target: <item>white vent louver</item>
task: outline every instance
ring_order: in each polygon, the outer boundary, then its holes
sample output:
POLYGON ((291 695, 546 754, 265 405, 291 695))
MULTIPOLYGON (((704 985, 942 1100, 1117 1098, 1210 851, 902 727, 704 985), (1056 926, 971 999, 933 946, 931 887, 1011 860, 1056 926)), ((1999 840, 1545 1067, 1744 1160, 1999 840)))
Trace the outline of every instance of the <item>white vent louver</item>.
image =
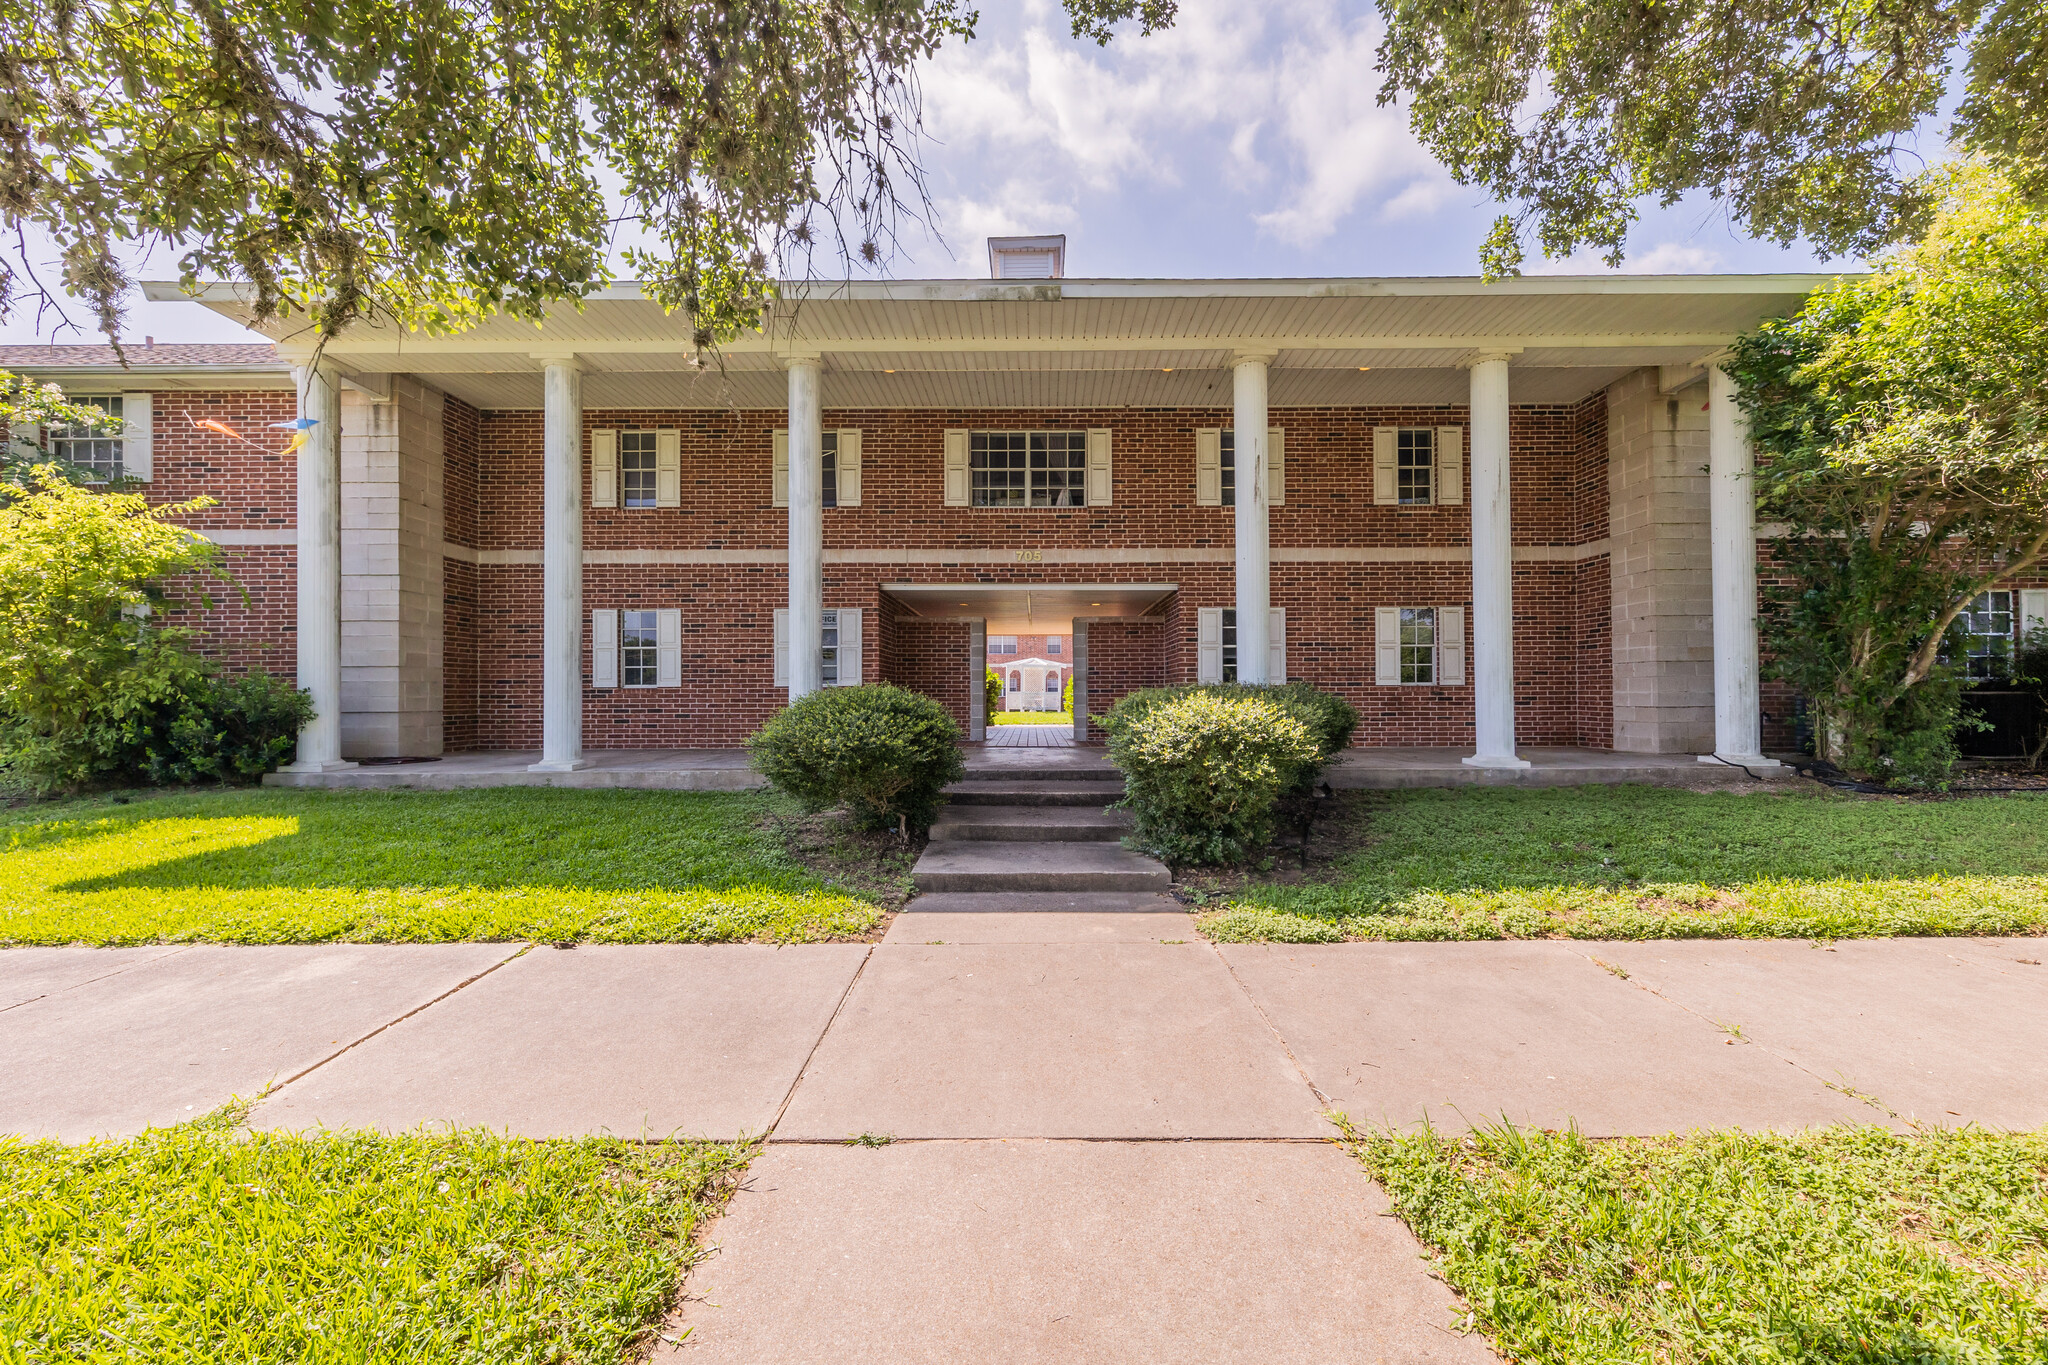
POLYGON ((1065 235, 1027 237, 993 237, 988 239, 991 277, 998 279, 1055 279, 1064 277, 1065 235))

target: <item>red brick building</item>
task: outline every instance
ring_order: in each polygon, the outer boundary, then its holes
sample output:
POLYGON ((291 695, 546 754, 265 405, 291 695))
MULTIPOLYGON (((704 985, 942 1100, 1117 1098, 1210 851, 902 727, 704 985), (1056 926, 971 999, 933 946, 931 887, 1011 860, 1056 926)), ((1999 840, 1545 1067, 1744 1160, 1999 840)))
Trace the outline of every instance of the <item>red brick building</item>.
MULTIPOLYGON (((126 405, 125 465, 162 501, 215 498, 190 524, 224 546, 247 601, 230 595, 203 618, 208 647, 228 663, 297 675, 323 708, 300 750, 312 770, 360 757, 532 749, 551 771, 578 765, 584 749, 730 747, 801 690, 884 679, 936 696, 978 735, 989 636, 1015 638, 1074 677, 1078 726, 1133 687, 1200 678, 1308 679, 1359 706, 1361 745, 1458 747, 1497 767, 1528 745, 1757 757, 1771 703, 1757 685, 1748 442, 1713 356, 1738 332, 1797 305, 1813 278, 1691 276, 1529 280, 939 281, 820 286, 700 364, 686 325, 622 285, 535 327, 501 319, 448 339, 361 329, 312 354, 289 334, 272 347, 145 347, 123 371, 101 347, 0 347, 0 365, 126 405), (298 418, 315 419, 302 450, 283 453, 298 418)), ((2037 592, 2014 592, 2012 615, 2043 611, 2037 592)), ((232 290, 202 300, 240 316, 232 290)))

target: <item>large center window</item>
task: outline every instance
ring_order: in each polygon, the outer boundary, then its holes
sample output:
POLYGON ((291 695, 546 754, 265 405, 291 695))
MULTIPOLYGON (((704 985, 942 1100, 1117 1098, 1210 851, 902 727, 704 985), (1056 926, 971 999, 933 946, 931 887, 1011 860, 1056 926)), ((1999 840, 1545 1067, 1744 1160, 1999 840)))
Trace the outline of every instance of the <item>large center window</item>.
POLYGON ((971 434, 970 455, 972 506, 1002 508, 1086 506, 1087 445, 1086 432, 976 431, 971 434))

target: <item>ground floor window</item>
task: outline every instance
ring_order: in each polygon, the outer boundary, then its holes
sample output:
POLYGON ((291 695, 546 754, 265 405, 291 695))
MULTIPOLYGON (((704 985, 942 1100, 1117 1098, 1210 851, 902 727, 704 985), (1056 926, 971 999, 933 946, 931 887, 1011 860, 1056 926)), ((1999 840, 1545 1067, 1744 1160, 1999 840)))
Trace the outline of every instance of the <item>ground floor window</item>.
POLYGON ((1234 608, 1224 608, 1221 613, 1221 674, 1223 682, 1232 683, 1238 681, 1238 646, 1237 613, 1234 608))
POLYGON ((1437 679, 1437 625, 1435 608, 1400 608, 1399 662, 1400 666, 1400 681, 1405 684, 1433 684, 1437 679))
POLYGON ((2009 675, 2014 651, 2015 620, 2014 593, 2008 590, 1994 590, 1979 594, 1957 619, 1966 674, 1972 678, 2002 678, 2009 675))
POLYGON ((652 687, 658 685, 658 629, 656 611, 622 611, 620 645, 621 681, 625 687, 652 687))
POLYGON ((822 647, 823 665, 821 682, 826 686, 838 685, 839 677, 838 657, 839 647, 839 613, 835 610, 828 610, 822 613, 822 647))
POLYGON ((1058 674, 1053 671, 1049 671, 1045 678, 1045 690, 1049 693, 1057 693, 1061 690, 1058 674))

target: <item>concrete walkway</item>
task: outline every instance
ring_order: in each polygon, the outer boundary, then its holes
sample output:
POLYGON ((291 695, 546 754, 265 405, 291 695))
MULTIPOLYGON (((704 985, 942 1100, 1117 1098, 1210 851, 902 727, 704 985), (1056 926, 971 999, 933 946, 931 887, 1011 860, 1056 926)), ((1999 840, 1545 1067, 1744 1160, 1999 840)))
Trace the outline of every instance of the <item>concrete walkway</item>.
POLYGON ((481 1124, 525 1134, 768 1135, 768 1145, 710 1240, 720 1252, 694 1275, 671 1335, 691 1329, 679 1361, 1488 1361, 1483 1344, 1449 1331, 1454 1303, 1352 1159, 1328 1142, 1327 1109, 1402 1126, 1510 1120, 1616 1135, 1729 1124, 1778 1129, 1845 1121, 2048 1124, 2048 944, 2039 939, 1787 943, 1207 945, 1173 901, 1153 895, 1023 892, 922 896, 878 945, 553 947, 479 945, 0 951, 0 1130, 76 1138, 177 1121, 272 1084, 258 1126, 481 1124), (862 1133, 895 1139, 874 1149, 844 1145, 862 1133))

